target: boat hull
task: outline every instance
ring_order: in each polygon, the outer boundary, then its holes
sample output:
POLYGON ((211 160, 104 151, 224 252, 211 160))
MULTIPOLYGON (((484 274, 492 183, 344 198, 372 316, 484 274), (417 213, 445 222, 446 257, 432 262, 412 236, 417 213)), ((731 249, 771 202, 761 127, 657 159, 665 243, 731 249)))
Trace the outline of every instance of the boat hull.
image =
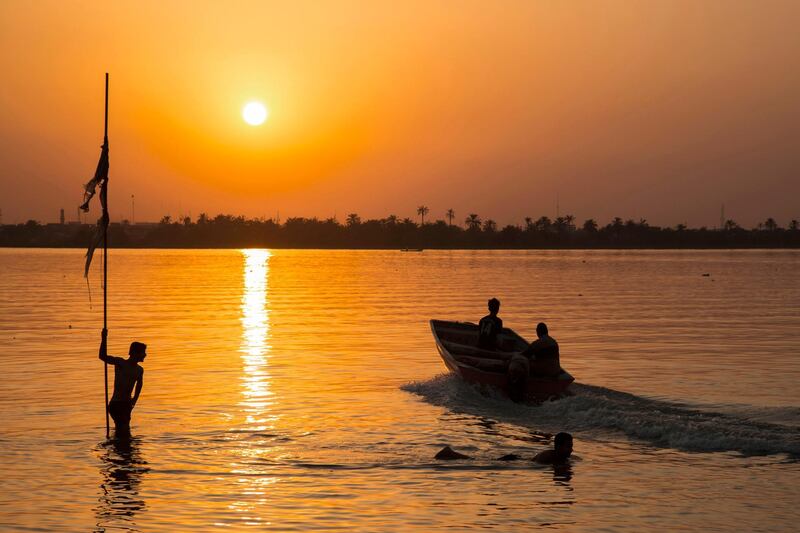
MULTIPOLYGON (((528 343, 512 330, 504 329, 504 345, 509 350, 492 352, 476 349, 467 350, 467 345, 459 350, 474 352, 486 357, 471 357, 460 354, 456 344, 448 341, 448 336, 457 338, 463 341, 473 334, 477 340, 477 325, 467 323, 432 320, 430 322, 437 349, 447 368, 467 382, 493 388, 509 396, 509 383, 507 372, 500 370, 506 365, 511 353, 522 350, 528 343), (487 361, 492 370, 476 367, 475 361, 487 361), (491 359, 497 360, 495 365, 491 359)), ((528 377, 525 396, 527 401, 541 401, 569 395, 569 388, 574 379, 570 374, 562 369, 558 377, 552 378, 528 377)))

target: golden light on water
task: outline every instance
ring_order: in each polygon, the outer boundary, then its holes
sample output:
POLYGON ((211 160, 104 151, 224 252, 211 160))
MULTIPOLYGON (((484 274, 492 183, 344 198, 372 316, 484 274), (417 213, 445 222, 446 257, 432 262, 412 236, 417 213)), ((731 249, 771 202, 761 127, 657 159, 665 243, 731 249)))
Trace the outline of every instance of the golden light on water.
POLYGON ((244 386, 242 403, 247 419, 247 424, 261 426, 253 430, 263 430, 267 421, 270 417, 268 413, 271 404, 270 375, 268 365, 270 325, 269 321, 267 280, 269 273, 269 260, 271 253, 267 250, 250 249, 242 251, 244 258, 244 287, 241 306, 242 338, 240 353, 244 364, 243 381, 244 386))
MULTIPOLYGON (((240 403, 244 414, 248 432, 262 432, 269 429, 278 417, 272 414, 273 396, 270 386, 269 355, 271 348, 270 341, 269 300, 268 284, 270 251, 261 249, 241 250, 244 257, 243 290, 241 309, 242 337, 240 351, 243 363, 242 392, 243 399, 240 403)), ((267 503, 266 496, 267 487, 277 480, 272 476, 258 476, 259 469, 253 466, 252 461, 270 453, 272 448, 254 440, 253 445, 240 448, 241 460, 232 465, 232 473, 246 475, 238 479, 243 498, 230 504, 228 508, 240 515, 241 520, 247 525, 264 525, 257 508, 267 503)))

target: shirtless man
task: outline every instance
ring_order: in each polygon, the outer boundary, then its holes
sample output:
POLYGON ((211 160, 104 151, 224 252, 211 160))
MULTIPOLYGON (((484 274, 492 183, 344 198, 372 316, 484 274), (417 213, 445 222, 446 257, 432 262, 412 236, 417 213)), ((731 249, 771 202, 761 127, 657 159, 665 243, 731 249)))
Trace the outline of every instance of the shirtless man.
POLYGON ((121 435, 129 434, 131 414, 132 410, 137 402, 143 386, 143 368, 138 364, 146 358, 146 345, 140 342, 131 342, 128 359, 107 355, 107 331, 104 327, 102 331, 102 338, 98 358, 115 367, 114 388, 112 397, 107 408, 110 415, 114 421, 116 432, 121 435))
MULTIPOLYGON (((573 438, 570 433, 560 432, 554 437, 554 448, 542 451, 532 458, 533 462, 540 464, 561 465, 568 464, 571 455, 573 450, 573 438)), ((446 446, 433 457, 437 460, 470 460, 474 458, 456 451, 449 446, 446 446)), ((496 459, 500 461, 514 461, 522 458, 515 454, 508 454, 496 459)))
POLYGON ((539 453, 533 458, 533 461, 540 464, 549 464, 558 465, 567 463, 573 451, 573 439, 570 433, 560 432, 554 437, 554 448, 551 450, 546 450, 539 453))

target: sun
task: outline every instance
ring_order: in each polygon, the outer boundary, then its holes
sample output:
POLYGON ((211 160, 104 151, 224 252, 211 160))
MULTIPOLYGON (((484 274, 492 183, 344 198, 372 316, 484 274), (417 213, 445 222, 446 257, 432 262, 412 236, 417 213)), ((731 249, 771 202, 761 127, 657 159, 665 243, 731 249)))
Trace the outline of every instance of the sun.
POLYGON ((268 118, 268 110, 261 102, 255 101, 247 102, 242 110, 242 116, 245 122, 253 126, 261 125, 268 118))

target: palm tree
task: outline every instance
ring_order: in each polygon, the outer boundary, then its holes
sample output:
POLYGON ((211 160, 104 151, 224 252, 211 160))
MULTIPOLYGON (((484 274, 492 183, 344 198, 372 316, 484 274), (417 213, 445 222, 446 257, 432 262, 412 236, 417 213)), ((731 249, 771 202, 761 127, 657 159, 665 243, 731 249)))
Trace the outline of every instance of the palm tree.
POLYGON ((534 225, 533 221, 531 217, 525 217, 525 227, 526 231, 532 231, 534 225))
POLYGON ((421 226, 424 226, 424 216, 429 212, 429 208, 426 206, 422 205, 417 208, 417 214, 421 215, 421 226))
POLYGON ((789 229, 792 231, 798 231, 798 229, 800 226, 797 219, 792 219, 789 225, 789 229))
POLYGON ((547 232, 552 228, 552 223, 548 216, 542 216, 533 223, 533 229, 540 232, 547 232))
POLYGON ((729 220, 725 221, 724 226, 725 231, 733 231, 739 229, 739 225, 733 220, 731 219, 727 219, 729 220))
POLYGON ((449 224, 451 227, 452 225, 452 221, 455 216, 455 211, 451 208, 449 209, 448 209, 446 213, 446 217, 448 218, 449 224))
POLYGON ((469 230, 479 230, 481 225, 481 220, 478 214, 469 214, 465 220, 465 224, 469 230))
POLYGON ((774 231, 778 229, 779 227, 776 221, 771 217, 764 222, 764 226, 766 230, 770 231, 774 231))
POLYGON ((497 225, 495 221, 491 219, 487 219, 483 224, 483 231, 487 233, 493 233, 497 231, 497 225))
POLYGON ((585 221, 583 225, 583 230, 588 233, 593 233, 597 231, 598 226, 597 222, 593 219, 590 218, 585 221))
POLYGON ((347 215, 346 222, 347 226, 350 227, 360 225, 361 221, 360 217, 355 213, 350 213, 352 214, 347 215))

